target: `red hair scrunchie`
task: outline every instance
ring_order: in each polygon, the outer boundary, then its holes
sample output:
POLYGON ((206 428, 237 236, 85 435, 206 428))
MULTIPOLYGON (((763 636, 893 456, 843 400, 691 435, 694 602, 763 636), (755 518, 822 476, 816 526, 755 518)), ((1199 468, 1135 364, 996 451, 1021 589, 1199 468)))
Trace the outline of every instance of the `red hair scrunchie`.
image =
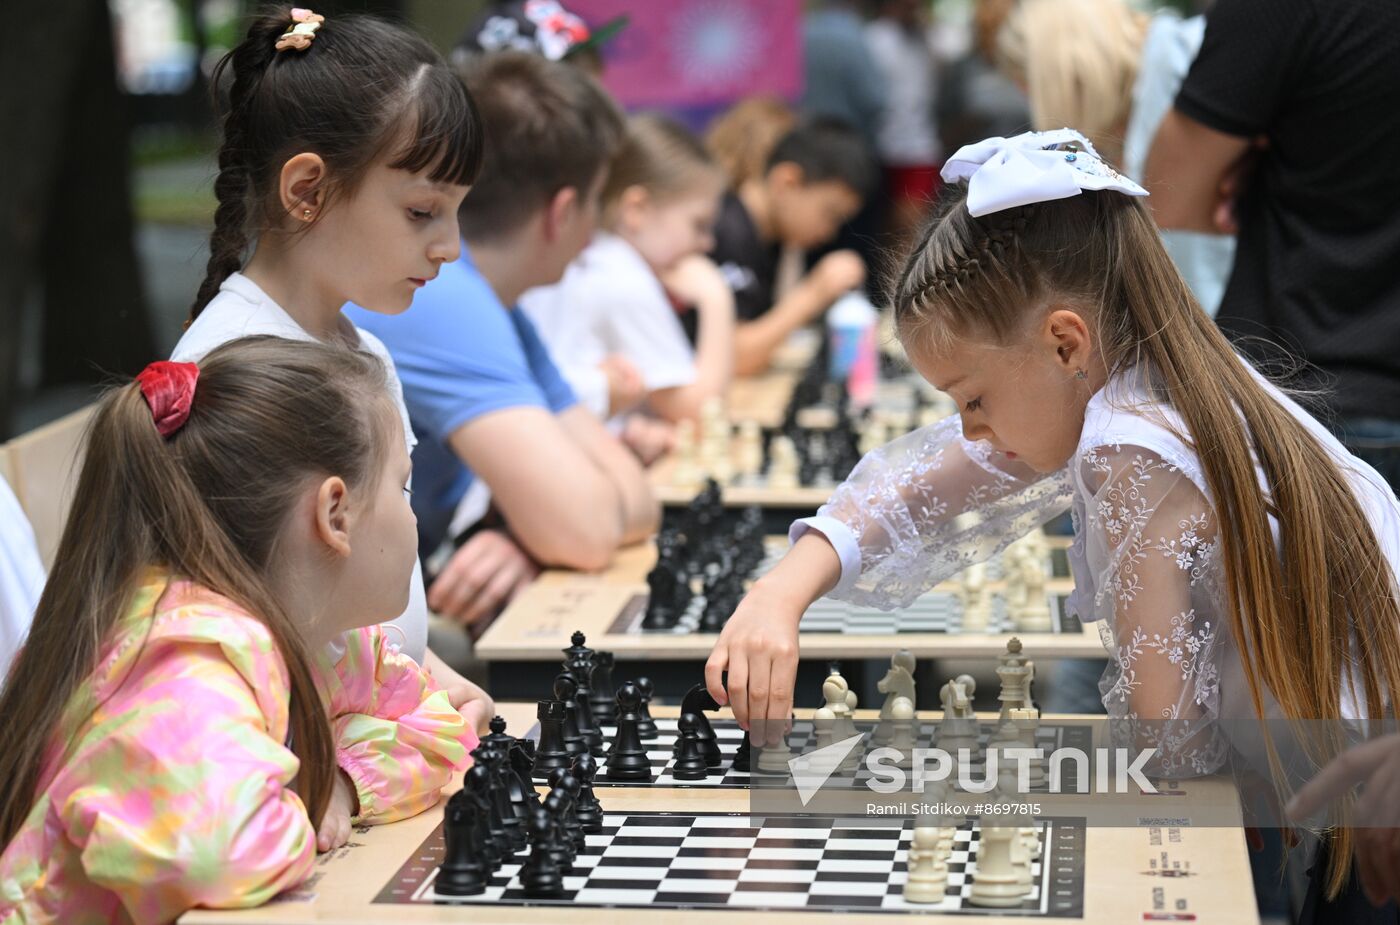
POLYGON ((165 361, 157 361, 148 365, 136 378, 146 402, 151 410, 156 428, 163 438, 167 438, 181 428, 189 417, 199 370, 197 364, 165 361))

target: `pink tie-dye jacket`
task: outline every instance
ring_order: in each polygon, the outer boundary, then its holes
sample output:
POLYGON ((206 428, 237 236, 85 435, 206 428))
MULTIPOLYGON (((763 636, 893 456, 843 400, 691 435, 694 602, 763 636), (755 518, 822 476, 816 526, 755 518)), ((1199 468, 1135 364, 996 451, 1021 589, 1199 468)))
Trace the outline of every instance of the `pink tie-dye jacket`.
MULTIPOLYGON (((302 801, 290 788, 300 763, 287 746, 289 678, 267 628, 231 601, 186 581, 153 578, 138 593, 95 672, 79 689, 60 724, 60 734, 45 760, 36 805, 0 859, 0 923, 165 923, 194 906, 229 908, 255 906, 305 879, 312 872, 316 837, 302 801)), ((345 655, 332 665, 329 654, 316 666, 337 741, 337 759, 357 788, 361 823, 383 823, 411 816, 433 806, 454 771, 465 767, 478 738, 424 671, 390 644, 378 626, 345 633, 345 655)))

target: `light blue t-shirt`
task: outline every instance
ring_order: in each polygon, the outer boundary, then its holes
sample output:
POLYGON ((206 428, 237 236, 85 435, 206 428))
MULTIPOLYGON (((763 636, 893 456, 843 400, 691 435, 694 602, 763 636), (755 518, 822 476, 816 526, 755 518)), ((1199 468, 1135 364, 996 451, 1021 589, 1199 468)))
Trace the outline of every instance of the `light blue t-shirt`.
POLYGON ((420 552, 427 557, 444 539, 456 508, 476 477, 453 451, 448 441, 453 431, 482 415, 512 407, 542 407, 556 414, 576 404, 575 395, 559 373, 531 322, 521 311, 506 308, 474 263, 464 242, 460 260, 442 267, 438 277, 418 292, 409 311, 394 317, 347 305, 345 313, 355 325, 376 335, 394 358, 418 444, 413 456, 413 507, 418 519, 420 552))

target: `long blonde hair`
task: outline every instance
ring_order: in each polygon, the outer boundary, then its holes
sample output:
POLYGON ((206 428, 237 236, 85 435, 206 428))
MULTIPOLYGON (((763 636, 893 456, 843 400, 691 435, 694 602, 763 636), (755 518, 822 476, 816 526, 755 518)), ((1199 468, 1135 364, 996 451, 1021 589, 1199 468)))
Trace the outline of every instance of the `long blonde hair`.
POLYGON ((298 622, 271 594, 264 579, 275 558, 286 515, 308 475, 341 475, 353 491, 373 490, 395 415, 383 366, 371 355, 341 347, 256 336, 224 345, 203 359, 188 421, 168 439, 160 436, 137 383, 109 389, 92 420, 70 514, 30 631, 0 693, 0 845, 10 842, 35 804, 43 761, 70 710, 99 707, 71 702, 111 641, 112 630, 129 609, 144 570, 152 565, 230 598, 268 627, 289 673, 291 747, 301 763, 294 784, 314 825, 319 823, 329 801, 335 768, 332 733, 298 622))
MULTIPOLYGON (((1341 720, 1339 692, 1347 682, 1374 721, 1392 709, 1387 694, 1400 688, 1400 614, 1393 571, 1349 482, 1322 444, 1259 381, 1198 304, 1168 256, 1143 201, 1114 192, 1093 192, 973 218, 966 208, 966 185, 950 188, 905 263, 896 285, 895 316, 901 339, 938 352, 959 338, 1009 345, 1024 331, 1029 308, 1058 298, 1093 307, 1102 354, 1112 376, 1139 365, 1183 420, 1197 449, 1220 529, 1228 614, 1255 711, 1264 716, 1266 691, 1292 720, 1341 720), (1270 515, 1279 523, 1279 545, 1272 538, 1270 515), (1256 463, 1267 479, 1267 493, 1257 480, 1256 463), (1346 672, 1355 639, 1355 670, 1346 672)), ((1351 860, 1351 830, 1335 830, 1328 889, 1333 896, 1345 882, 1351 860)), ((1338 744, 1304 737, 1312 761, 1325 762, 1338 744)), ((1267 728, 1263 730, 1272 765, 1279 769, 1267 728)))
POLYGON ((1116 160, 1122 149, 1122 133, 1130 110, 1132 90, 1137 77, 1148 18, 1123 0, 1023 0, 1011 8, 996 34, 994 60, 998 68, 1027 89, 1033 126, 1038 131, 1073 126, 1085 134, 1096 147, 1116 160))

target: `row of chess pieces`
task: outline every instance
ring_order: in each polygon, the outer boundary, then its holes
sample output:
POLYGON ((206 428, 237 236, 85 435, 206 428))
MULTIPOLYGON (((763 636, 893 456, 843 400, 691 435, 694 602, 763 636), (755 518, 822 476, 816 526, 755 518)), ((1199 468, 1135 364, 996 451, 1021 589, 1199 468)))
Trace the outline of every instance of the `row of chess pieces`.
POLYGON ((586 842, 586 835, 603 831, 603 809, 592 788, 600 757, 607 753, 609 779, 624 779, 639 757, 650 771, 639 738, 648 726, 652 738, 658 733, 646 707, 653 689, 647 678, 626 682, 613 698, 607 695, 616 658, 611 653, 588 648, 584 634, 575 631, 550 698, 538 703, 541 732, 538 744, 506 734, 506 721, 498 715, 490 723, 491 733, 481 739, 462 789, 449 799, 444 816, 444 860, 433 883, 439 895, 464 897, 483 894, 493 874, 528 846, 530 854, 518 873, 525 895, 536 898, 557 898, 563 894, 564 882, 586 842), (601 726, 619 725, 619 733, 605 754, 601 726), (535 781, 544 781, 550 789, 542 799, 535 790, 535 781))
POLYGON ((690 503, 679 526, 666 526, 656 538, 658 561, 647 577, 649 596, 642 629, 656 631, 673 629, 686 613, 697 593, 706 599, 698 628, 702 632, 718 632, 737 607, 746 590, 745 583, 763 561, 765 554, 762 513, 758 507, 749 507, 736 515, 728 511, 722 503, 720 486, 712 478, 690 503))
MULTIPOLYGON (((948 865, 956 830, 968 820, 956 798, 959 761, 978 754, 980 725, 973 706, 976 683, 970 675, 961 675, 941 686, 939 699, 944 713, 938 727, 937 745, 949 756, 950 772, 944 779, 924 782, 923 802, 949 808, 945 815, 916 815, 903 895, 907 902, 921 904, 940 903, 945 899, 949 876, 948 865)), ((980 816, 976 871, 967 898, 972 905, 1001 908, 1017 907, 1034 890, 1033 863, 1041 858, 1040 828, 1028 808, 1015 762, 998 761, 996 784, 977 801, 997 811, 980 816)), ((998 660, 1000 714, 986 752, 1009 748, 1034 749, 1040 714, 1031 700, 1035 664, 1025 656, 1020 640, 1013 637, 998 660)), ((871 743, 877 746, 887 745, 899 752, 898 766, 910 769, 917 740, 915 657, 906 649, 894 654, 889 671, 876 686, 886 697, 871 743)), ((832 673, 823 684, 824 705, 814 715, 818 750, 856 732, 853 720, 855 696, 839 673, 832 673)), ((1046 777, 1044 757, 1026 761, 1029 788, 1043 787, 1046 777)), ((771 760, 766 749, 759 757, 759 766, 787 758, 780 750, 771 760)), ((839 767, 821 769, 828 772, 846 770, 839 767)))
MULTIPOLYGON (((1002 590, 1008 617, 1017 629, 1024 632, 1049 632, 1052 628, 1051 612, 1045 590, 1050 576, 1050 550, 1046 533, 1035 529, 1009 545, 1000 556, 1002 590)), ((956 579, 956 591, 963 605, 961 628, 964 632, 986 630, 992 611, 992 589, 989 584, 987 563, 976 563, 963 569, 956 579)))

